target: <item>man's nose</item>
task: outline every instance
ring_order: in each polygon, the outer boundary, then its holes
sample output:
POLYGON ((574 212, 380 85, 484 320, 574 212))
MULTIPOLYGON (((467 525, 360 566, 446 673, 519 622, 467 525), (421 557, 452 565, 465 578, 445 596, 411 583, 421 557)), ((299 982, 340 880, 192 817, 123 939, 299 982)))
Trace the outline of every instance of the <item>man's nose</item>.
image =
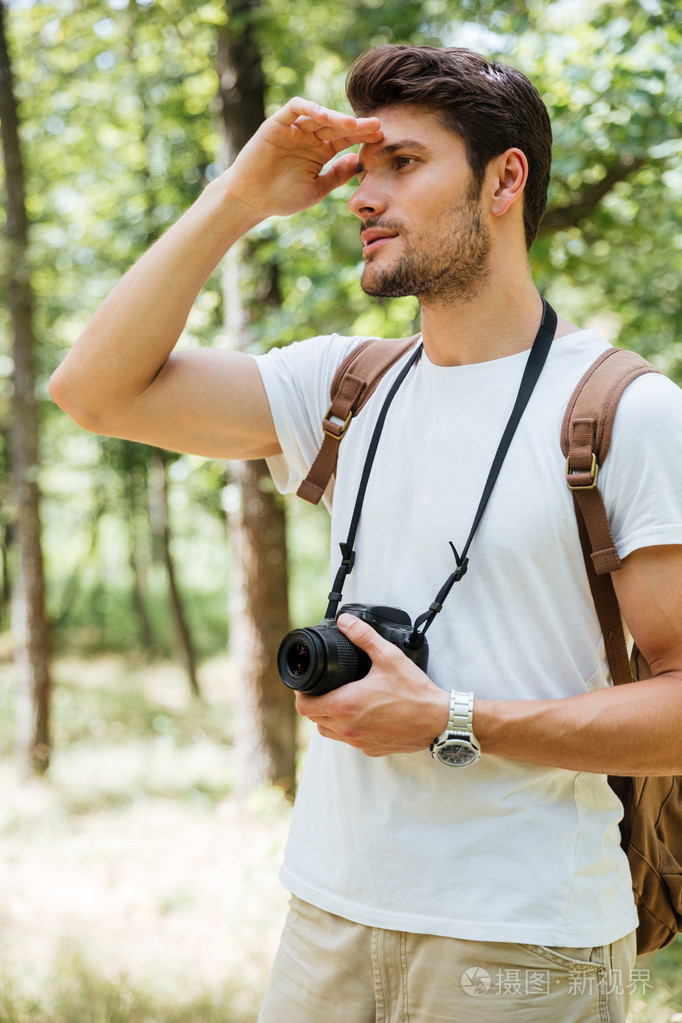
POLYGON ((348 201, 348 209, 359 218, 363 220, 370 216, 383 214, 387 207, 387 200, 376 186, 369 183, 369 174, 360 184, 348 201))

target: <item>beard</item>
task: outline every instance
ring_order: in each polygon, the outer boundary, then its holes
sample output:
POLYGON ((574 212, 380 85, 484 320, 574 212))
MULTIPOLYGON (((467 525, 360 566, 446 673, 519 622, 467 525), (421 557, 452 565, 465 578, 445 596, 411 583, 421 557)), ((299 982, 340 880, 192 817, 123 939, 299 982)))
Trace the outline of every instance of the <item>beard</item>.
MULTIPOLYGON (((472 298, 489 278, 490 235, 482 221, 478 197, 467 196, 451 208, 443 226, 431 234, 418 248, 410 245, 409 235, 401 235, 406 250, 397 260, 386 266, 378 265, 373 257, 368 260, 362 273, 361 286, 367 294, 376 297, 397 297, 414 296, 427 301, 454 302, 472 298)), ((363 229, 374 227, 400 231, 401 224, 375 218, 363 224, 363 229)))

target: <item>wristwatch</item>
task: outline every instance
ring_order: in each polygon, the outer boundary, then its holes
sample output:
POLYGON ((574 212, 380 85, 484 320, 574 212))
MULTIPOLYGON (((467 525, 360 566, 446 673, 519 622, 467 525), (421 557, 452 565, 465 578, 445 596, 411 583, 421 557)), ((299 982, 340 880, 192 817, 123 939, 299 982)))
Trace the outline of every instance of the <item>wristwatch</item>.
POLYGON ((479 760, 481 754, 480 747, 473 733, 472 723, 473 715, 474 694, 470 692, 461 692, 452 690, 450 694, 450 710, 448 723, 444 732, 434 740, 430 747, 433 758, 449 766, 467 766, 479 760))

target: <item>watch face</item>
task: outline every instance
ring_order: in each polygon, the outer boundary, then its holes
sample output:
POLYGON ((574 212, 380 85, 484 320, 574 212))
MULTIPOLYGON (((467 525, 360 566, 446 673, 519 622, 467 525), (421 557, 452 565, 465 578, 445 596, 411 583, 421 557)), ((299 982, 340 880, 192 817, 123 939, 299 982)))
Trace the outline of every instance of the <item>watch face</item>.
POLYGON ((437 750, 438 759, 443 763, 452 766, 465 766, 477 759, 477 754, 470 744, 453 741, 448 742, 437 750))

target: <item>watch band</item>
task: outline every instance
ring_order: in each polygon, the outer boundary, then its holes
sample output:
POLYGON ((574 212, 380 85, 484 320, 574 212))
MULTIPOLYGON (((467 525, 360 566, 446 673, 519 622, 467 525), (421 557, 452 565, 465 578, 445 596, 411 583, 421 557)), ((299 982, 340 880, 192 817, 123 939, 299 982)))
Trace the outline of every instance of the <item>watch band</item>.
POLYGON ((436 743, 446 740, 450 732, 466 732, 470 737, 473 733, 473 714, 474 696, 473 692, 456 691, 452 690, 450 694, 450 706, 448 723, 444 732, 437 738, 436 743))
POLYGON ((433 758, 448 766, 459 767, 475 763, 481 756, 480 747, 473 733, 473 717, 474 693, 451 690, 450 695, 450 704, 448 724, 445 730, 431 745, 431 751, 433 758))

